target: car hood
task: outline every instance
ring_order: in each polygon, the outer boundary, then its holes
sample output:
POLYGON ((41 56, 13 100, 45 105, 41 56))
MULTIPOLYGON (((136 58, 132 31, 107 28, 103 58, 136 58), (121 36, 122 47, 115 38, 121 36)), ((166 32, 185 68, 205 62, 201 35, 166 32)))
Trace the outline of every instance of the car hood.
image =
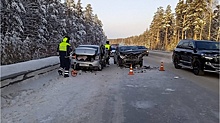
POLYGON ((77 48, 75 50, 75 54, 78 55, 95 55, 97 51, 96 49, 92 48, 82 47, 77 48))
POLYGON ((143 52, 139 50, 134 50, 136 51, 132 50, 128 50, 126 51, 122 51, 119 53, 126 55, 130 54, 128 55, 132 54, 130 55, 134 54, 133 55, 141 54, 143 52))
POLYGON ((219 53, 220 55, 219 50, 199 50, 201 51, 197 51, 202 54, 203 52, 203 54, 216 55, 216 54, 219 55, 219 53))

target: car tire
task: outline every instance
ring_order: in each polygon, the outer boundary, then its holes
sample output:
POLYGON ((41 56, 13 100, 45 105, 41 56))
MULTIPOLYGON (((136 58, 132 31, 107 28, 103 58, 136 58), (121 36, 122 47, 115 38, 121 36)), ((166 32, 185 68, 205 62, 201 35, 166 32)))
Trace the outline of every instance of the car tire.
POLYGON ((143 65, 143 61, 144 60, 140 61, 139 65, 140 65, 141 68, 143 65))
POLYGON ((105 66, 106 68, 106 62, 105 61, 102 63, 104 69, 105 66))
POLYGON ((118 67, 122 67, 122 65, 121 60, 118 60, 117 65, 118 67))
POLYGON ((196 60, 193 64, 193 73, 196 75, 204 75, 204 72, 201 66, 201 62, 198 60, 196 60))
POLYGON ((101 65, 100 63, 97 68, 98 71, 102 71, 103 67, 102 63, 101 65))
POLYGON ((114 64, 116 64, 115 58, 114 60, 114 64))
POLYGON ((175 56, 173 63, 175 68, 177 69, 181 69, 183 67, 178 64, 180 63, 178 58, 176 57, 175 56))

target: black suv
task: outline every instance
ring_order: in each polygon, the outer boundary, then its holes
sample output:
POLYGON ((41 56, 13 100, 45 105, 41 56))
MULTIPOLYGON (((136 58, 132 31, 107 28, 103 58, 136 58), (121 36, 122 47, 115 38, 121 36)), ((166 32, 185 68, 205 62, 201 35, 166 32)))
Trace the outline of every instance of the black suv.
POLYGON ((180 68, 184 67, 192 69, 194 74, 197 75, 203 75, 204 73, 204 71, 210 72, 214 72, 219 73, 220 69, 220 65, 219 60, 220 56, 219 49, 219 42, 203 40, 181 40, 173 52, 172 59, 174 65, 176 69, 180 69, 180 68))

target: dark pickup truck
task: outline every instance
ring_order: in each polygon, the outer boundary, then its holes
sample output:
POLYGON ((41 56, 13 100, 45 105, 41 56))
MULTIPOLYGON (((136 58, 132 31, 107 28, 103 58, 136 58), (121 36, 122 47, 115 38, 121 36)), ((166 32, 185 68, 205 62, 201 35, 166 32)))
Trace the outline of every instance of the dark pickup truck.
POLYGON ((219 42, 214 41, 200 40, 181 40, 178 44, 173 52, 172 59, 174 66, 177 69, 179 69, 183 67, 192 69, 195 75, 203 75, 204 73, 204 71, 211 72, 219 73, 220 71, 220 65, 219 60, 220 56, 219 49, 219 42))

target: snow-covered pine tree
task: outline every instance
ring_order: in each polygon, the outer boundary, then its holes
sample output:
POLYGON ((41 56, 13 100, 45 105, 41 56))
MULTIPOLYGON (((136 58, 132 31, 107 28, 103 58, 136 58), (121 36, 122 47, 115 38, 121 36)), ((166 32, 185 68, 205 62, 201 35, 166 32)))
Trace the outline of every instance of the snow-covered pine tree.
POLYGON ((162 30, 162 22, 164 14, 164 10, 163 7, 159 7, 155 13, 153 18, 153 22, 152 20, 150 27, 151 41, 151 47, 154 49, 161 49, 163 44, 163 40, 162 40, 164 37, 162 30))
POLYGON ((82 11, 83 8, 81 4, 82 4, 81 1, 82 0, 78 0, 77 4, 76 5, 76 13, 78 17, 82 17, 83 13, 83 9, 82 11))
MULTIPOLYGON (((66 14, 67 6, 61 3, 60 0, 22 0, 10 0, 12 1, 5 0, 1 0, 0 8, 1 12, 1 59, 1 64, 8 64, 15 63, 28 60, 41 58, 49 56, 56 54, 56 50, 57 46, 62 39, 64 35, 68 35, 72 38, 71 42, 73 47, 77 47, 79 44, 94 43, 98 44, 107 40, 107 38, 104 33, 101 22, 97 20, 98 24, 92 20, 89 25, 84 17, 80 0, 77 2, 78 7, 74 13, 71 8, 70 15, 66 14), (90 32, 91 40, 86 41, 87 35, 86 30, 87 32, 86 25, 90 32)), ((73 7, 71 3, 69 8, 73 7)), ((73 0, 69 2, 75 3, 73 0)))
POLYGON ((14 63, 17 61, 22 62, 20 61, 24 61, 23 58, 24 55, 23 50, 24 49, 22 40, 22 36, 24 29, 23 23, 20 16, 23 14, 27 13, 26 12, 23 6, 20 2, 20 0, 13 0, 9 1, 5 0, 2 0, 1 3, 1 49, 1 64, 9 64, 14 63))
POLYGON ((86 24, 85 24, 87 37, 86 38, 88 45, 89 43, 94 44, 95 40, 95 35, 93 33, 94 28, 93 30, 94 27, 92 26, 94 26, 93 21, 93 15, 94 17, 93 12, 91 5, 92 4, 87 4, 86 8, 85 6, 84 16, 86 24))
POLYGON ((184 27, 186 18, 186 7, 187 9, 185 2, 184 4, 184 0, 179 0, 175 9, 176 19, 176 25, 177 41, 181 40, 179 39, 183 39, 185 38, 184 33, 184 29, 183 31, 184 27))
POLYGON ((220 41, 220 20, 219 22, 220 18, 220 5, 217 5, 214 11, 212 20, 211 29, 211 36, 210 34, 211 38, 209 39, 216 41, 220 41))
POLYGON ((174 20, 175 22, 174 18, 174 14, 172 12, 171 7, 172 6, 168 5, 165 11, 164 16, 165 24, 164 22, 163 28, 165 28, 165 38, 164 42, 165 42, 164 48, 167 49, 168 47, 168 43, 170 47, 171 43, 174 43, 170 41, 172 40, 171 39, 173 35, 174 31, 174 27, 175 23, 174 20))

